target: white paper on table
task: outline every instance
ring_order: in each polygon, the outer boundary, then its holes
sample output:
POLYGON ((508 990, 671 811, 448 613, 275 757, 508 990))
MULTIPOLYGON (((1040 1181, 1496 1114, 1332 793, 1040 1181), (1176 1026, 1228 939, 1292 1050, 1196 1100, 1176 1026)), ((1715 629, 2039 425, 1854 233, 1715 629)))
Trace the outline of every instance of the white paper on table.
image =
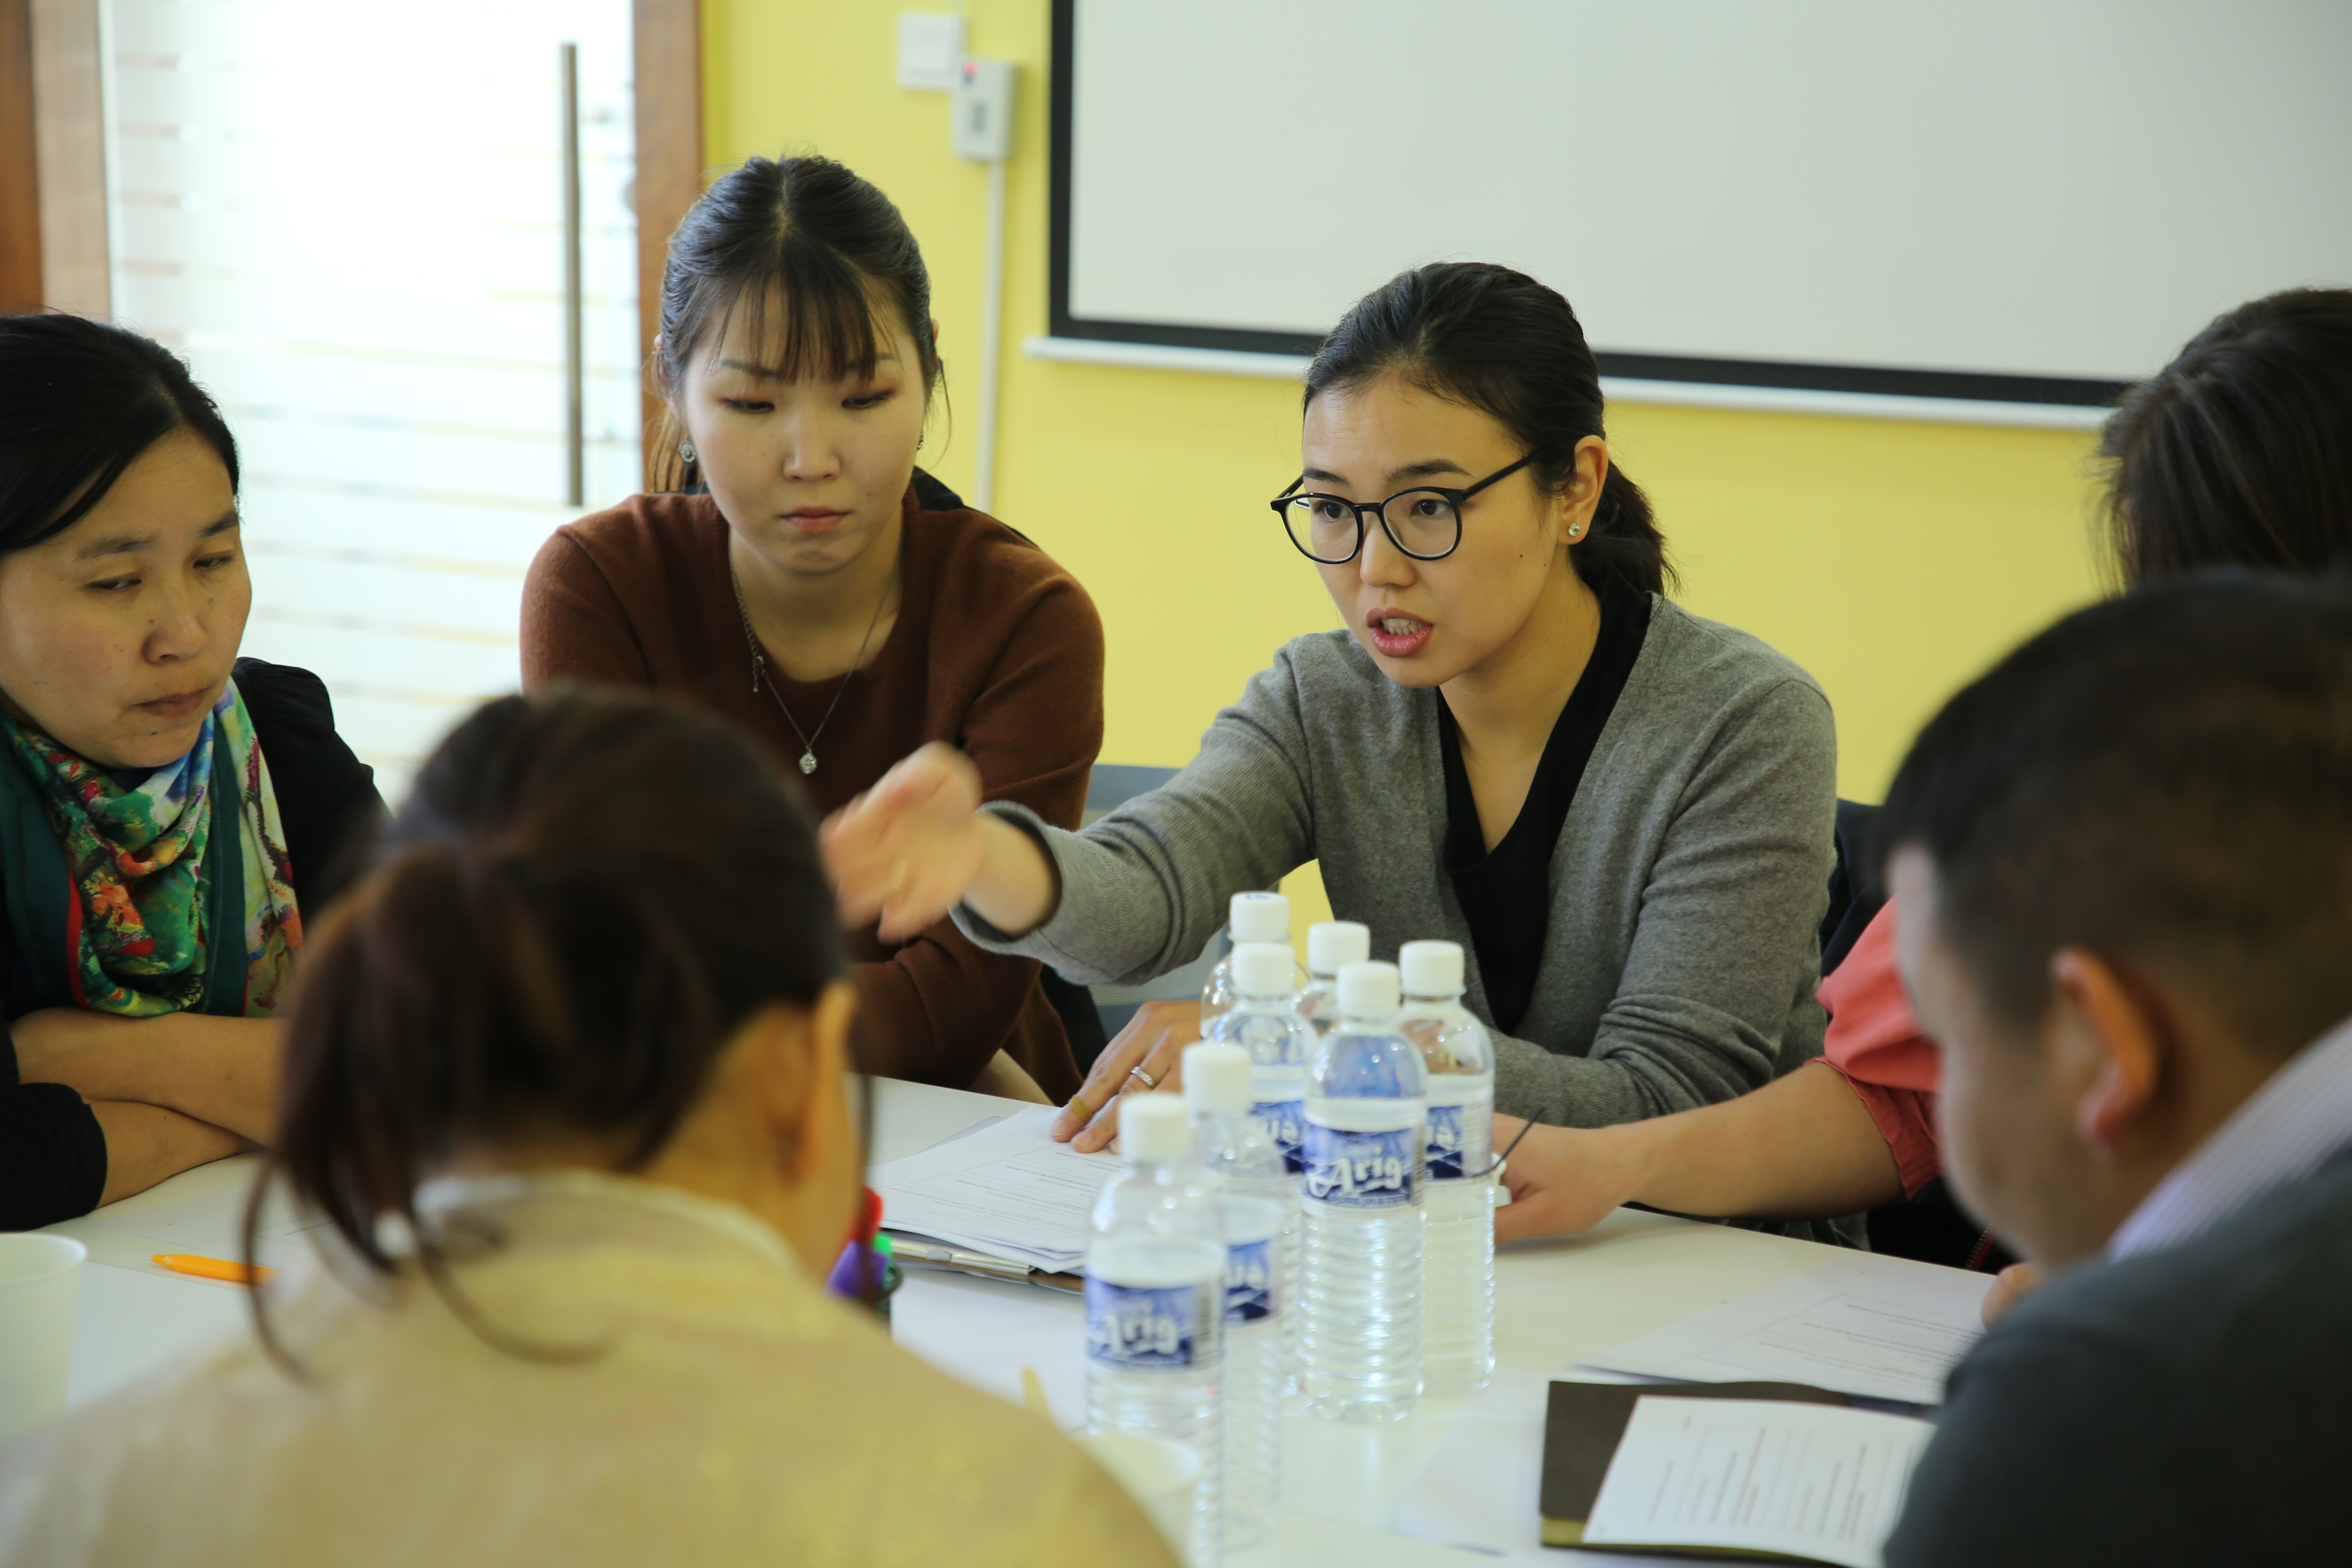
MULTIPOLYGON (((1655 1556, 1590 1550, 1571 1554, 1542 1544, 1539 1482, 1550 1377, 1498 1368, 1489 1387, 1466 1405, 1406 1490, 1397 1512, 1397 1533, 1477 1553, 1491 1562, 1548 1564, 1551 1568, 1655 1568, 1655 1556)), ((1592 1381, 1619 1381, 1603 1374, 1592 1381)))
POLYGON ((1727 1547, 1812 1558, 1853 1568, 1881 1568, 1883 1544, 1897 1521, 1911 1474, 1935 1429, 1924 1420, 1849 1408, 1779 1402, 1686 1399, 1648 1394, 1639 1399, 1583 1531, 1583 1540, 1599 1544, 1727 1547))
POLYGON ((1058 1110, 1042 1106, 873 1170, 868 1179, 884 1201, 884 1224, 1051 1271, 1071 1268, 1083 1258, 1094 1200, 1120 1169, 1120 1160, 1110 1153, 1081 1154, 1047 1135, 1058 1110))
MULTIPOLYGON (((247 1194, 240 1193, 230 1198, 214 1193, 108 1217, 110 1228, 163 1244, 166 1250, 228 1260, 242 1259, 247 1194)), ((331 1224, 321 1215, 297 1211, 281 1183, 271 1184, 256 1233, 257 1248, 265 1263, 301 1255, 305 1233, 322 1229, 331 1224)))
POLYGON ((1584 1365, 1614 1371, 1703 1382, 1765 1380, 1803 1383, 1853 1395, 1919 1405, 1940 1404, 1946 1373, 1982 1332, 1980 1310, 1991 1276, 1858 1254, 1793 1277, 1630 1342, 1580 1359, 1584 1365))

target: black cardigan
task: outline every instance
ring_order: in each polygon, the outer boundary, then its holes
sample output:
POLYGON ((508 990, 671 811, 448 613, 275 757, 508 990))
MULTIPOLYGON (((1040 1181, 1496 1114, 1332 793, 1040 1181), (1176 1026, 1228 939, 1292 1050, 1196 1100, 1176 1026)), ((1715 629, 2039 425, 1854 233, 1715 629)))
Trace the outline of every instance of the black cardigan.
MULTIPOLYGON (((243 658, 236 663, 234 676, 268 763, 290 862, 294 892, 306 920, 312 920, 351 881, 373 826, 383 811, 372 773, 335 731, 331 700, 322 681, 307 670, 243 658)), ((104 1137, 93 1112, 77 1091, 60 1084, 21 1084, 13 1043, 0 1026, 0 1230, 28 1229, 87 1213, 102 1194, 107 1168, 104 1137)), ((7 986, 7 1016, 13 1018, 22 1008, 13 932, 0 921, 0 984, 7 986)))

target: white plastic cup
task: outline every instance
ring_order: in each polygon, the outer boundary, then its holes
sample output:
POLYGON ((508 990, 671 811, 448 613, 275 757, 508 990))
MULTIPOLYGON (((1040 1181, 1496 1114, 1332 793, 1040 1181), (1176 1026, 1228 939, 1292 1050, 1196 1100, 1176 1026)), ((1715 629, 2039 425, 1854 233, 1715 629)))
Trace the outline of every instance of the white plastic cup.
POLYGON ((61 1415, 66 1409, 80 1269, 88 1251, 82 1243, 67 1237, 38 1233, 0 1233, 0 1445, 61 1415))
POLYGON ((1139 1503, 1173 1550, 1179 1550, 1192 1530, 1194 1486, 1201 1472, 1201 1457, 1191 1447, 1171 1440, 1122 1433, 1100 1433, 1077 1436, 1076 1441, 1139 1503))

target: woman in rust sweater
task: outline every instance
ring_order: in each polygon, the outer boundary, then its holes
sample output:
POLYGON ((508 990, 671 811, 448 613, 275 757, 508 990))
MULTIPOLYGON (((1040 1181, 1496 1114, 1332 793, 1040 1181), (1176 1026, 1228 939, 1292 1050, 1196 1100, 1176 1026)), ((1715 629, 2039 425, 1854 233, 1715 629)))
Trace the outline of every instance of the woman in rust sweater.
MULTIPOLYGON (((573 679, 647 689, 691 698, 750 730, 799 778, 819 816, 844 805, 915 746, 943 740, 972 758, 991 798, 1020 803, 1061 826, 1076 826, 1101 732, 1102 633, 1092 602, 1072 576, 1018 532, 961 504, 913 467, 940 369, 926 267, 902 216, 883 194, 836 163, 810 157, 749 161, 717 182, 681 224, 668 251, 656 362, 671 415, 662 445, 678 493, 646 494, 556 531, 532 563, 520 627, 526 685, 573 679)), ((1003 1055, 1058 1101, 1078 1085, 1070 1042, 1034 962, 983 953, 944 920, 901 943, 883 943, 870 927, 852 936, 871 1061, 887 1075, 950 1085, 1005 1088, 1003 1055)))

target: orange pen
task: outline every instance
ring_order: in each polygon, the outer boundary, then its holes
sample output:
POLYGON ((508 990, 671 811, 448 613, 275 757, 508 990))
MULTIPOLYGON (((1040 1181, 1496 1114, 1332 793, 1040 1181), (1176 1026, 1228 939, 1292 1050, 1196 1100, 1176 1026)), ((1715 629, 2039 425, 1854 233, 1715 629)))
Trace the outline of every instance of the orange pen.
POLYGON ((276 1270, 265 1266, 249 1266, 246 1263, 192 1255, 152 1255, 151 1261, 165 1268, 188 1275, 236 1284, 248 1285, 267 1282, 276 1270))

